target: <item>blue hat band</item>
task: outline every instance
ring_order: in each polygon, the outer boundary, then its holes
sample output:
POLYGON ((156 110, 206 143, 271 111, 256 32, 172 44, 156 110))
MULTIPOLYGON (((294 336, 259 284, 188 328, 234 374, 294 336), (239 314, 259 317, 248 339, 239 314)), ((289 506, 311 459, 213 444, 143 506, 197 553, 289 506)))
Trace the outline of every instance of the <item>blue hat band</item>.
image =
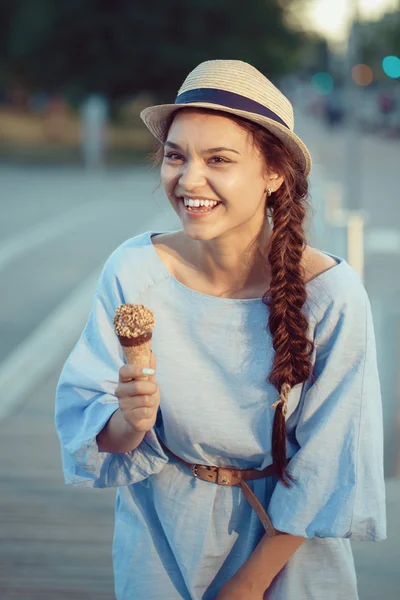
POLYGON ((290 129, 288 125, 275 113, 263 105, 255 101, 241 95, 228 91, 210 88, 197 88, 180 94, 175 100, 175 104, 185 104, 195 102, 203 102, 215 104, 229 108, 253 113, 270 119, 290 129))

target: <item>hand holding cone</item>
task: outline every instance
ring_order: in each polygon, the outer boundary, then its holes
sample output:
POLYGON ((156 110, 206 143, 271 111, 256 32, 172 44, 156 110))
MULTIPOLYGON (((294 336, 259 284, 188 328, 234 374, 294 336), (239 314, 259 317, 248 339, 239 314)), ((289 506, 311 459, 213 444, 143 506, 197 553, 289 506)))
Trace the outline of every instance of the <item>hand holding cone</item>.
POLYGON ((160 400, 160 392, 156 382, 154 374, 148 376, 142 376, 142 368, 152 368, 154 373, 156 366, 155 356, 151 353, 152 333, 155 324, 153 312, 141 304, 130 304, 126 303, 117 307, 114 319, 114 328, 122 347, 128 364, 121 367, 119 375, 119 382, 115 393, 119 401, 119 405, 124 418, 128 422, 135 432, 144 434, 154 426, 157 416, 160 400))

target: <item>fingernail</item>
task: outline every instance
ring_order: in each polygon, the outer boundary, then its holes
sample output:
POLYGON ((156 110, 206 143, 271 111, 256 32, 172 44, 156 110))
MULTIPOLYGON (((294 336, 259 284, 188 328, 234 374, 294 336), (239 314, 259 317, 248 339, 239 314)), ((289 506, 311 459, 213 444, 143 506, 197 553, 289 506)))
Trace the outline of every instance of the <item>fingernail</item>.
POLYGON ((155 374, 155 370, 151 368, 143 368, 142 370, 142 374, 145 375, 153 375, 155 374))

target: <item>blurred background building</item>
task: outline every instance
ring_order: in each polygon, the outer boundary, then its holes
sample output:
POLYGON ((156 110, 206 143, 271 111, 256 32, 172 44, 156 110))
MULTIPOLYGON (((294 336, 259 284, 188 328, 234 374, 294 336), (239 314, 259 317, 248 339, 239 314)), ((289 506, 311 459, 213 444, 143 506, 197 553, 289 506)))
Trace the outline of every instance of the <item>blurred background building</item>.
POLYGON ((87 317, 99 269, 109 254, 122 241, 144 231, 178 229, 180 225, 162 193, 158 173, 150 165, 154 142, 138 115, 143 107, 159 102, 173 102, 184 77, 202 60, 231 57, 252 63, 288 95, 295 108, 296 130, 312 151, 310 244, 346 259, 360 273, 370 298, 374 318, 383 401, 389 521, 389 539, 380 545, 354 544, 361 600, 374 600, 384 593, 387 600, 400 598, 400 522, 395 509, 400 500, 400 207, 397 175, 400 167, 400 2, 395 0, 171 0, 0 0, 0 174, 1 182, 0 265, 2 284, 0 319, 0 598, 112 598, 111 546, 113 490, 71 490, 63 484, 59 451, 53 424, 54 391, 59 372, 87 317))

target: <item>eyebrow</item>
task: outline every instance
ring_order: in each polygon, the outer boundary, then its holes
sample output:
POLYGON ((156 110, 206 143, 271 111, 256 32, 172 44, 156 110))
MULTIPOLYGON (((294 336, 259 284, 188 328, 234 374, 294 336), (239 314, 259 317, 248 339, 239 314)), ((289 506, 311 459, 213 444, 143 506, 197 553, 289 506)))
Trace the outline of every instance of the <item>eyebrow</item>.
MULTIPOLYGON (((223 151, 233 152, 239 155, 241 154, 236 150, 224 147, 216 147, 214 148, 210 148, 206 150, 203 151, 203 154, 214 152, 218 152, 223 151)), ((169 141, 165 141, 164 146, 169 146, 175 149, 183 151, 182 150, 182 149, 179 145, 169 141)))

